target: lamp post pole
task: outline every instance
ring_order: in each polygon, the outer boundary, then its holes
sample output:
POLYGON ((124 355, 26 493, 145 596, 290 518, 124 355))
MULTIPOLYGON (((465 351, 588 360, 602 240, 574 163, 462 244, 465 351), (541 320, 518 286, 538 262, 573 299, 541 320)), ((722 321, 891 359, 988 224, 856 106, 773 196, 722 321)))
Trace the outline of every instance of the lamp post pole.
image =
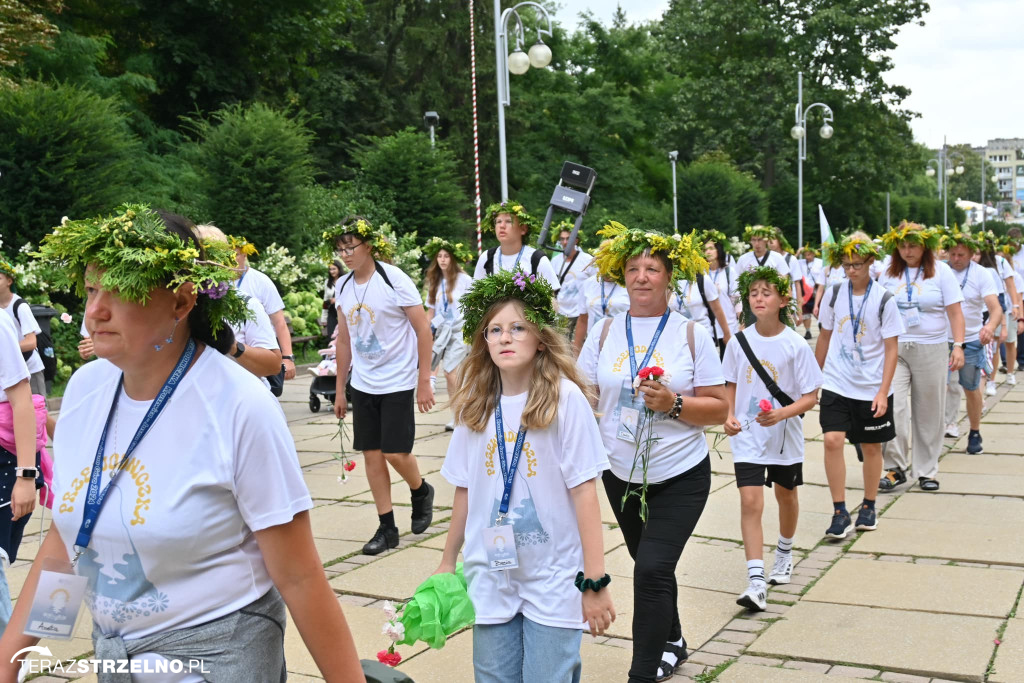
POLYGON ((833 113, 830 107, 823 103, 814 103, 804 109, 803 104, 802 81, 802 72, 798 72, 798 101, 795 108, 795 124, 791 130, 791 136, 798 142, 798 244, 804 244, 803 229, 803 162, 807 157, 807 117, 811 110, 817 107, 822 107, 824 115, 824 122, 819 131, 821 138, 826 140, 832 137, 834 130, 830 124, 833 120, 833 113))
POLYGON ((673 198, 673 210, 674 232, 678 235, 678 222, 677 199, 677 186, 676 165, 678 157, 678 151, 673 151, 669 153, 669 158, 671 162, 672 168, 673 198))
POLYGON ((955 174, 960 175, 964 174, 963 155, 956 151, 950 152, 947 148, 945 135, 943 145, 936 157, 928 161, 927 165, 936 164, 935 169, 926 168, 926 176, 936 175, 939 195, 943 205, 943 226, 948 228, 948 178, 955 174), (960 161, 955 167, 949 157, 958 157, 960 161))
POLYGON ((512 66, 517 74, 523 74, 532 66, 536 68, 545 68, 551 62, 551 52, 541 39, 541 34, 552 35, 552 25, 550 16, 545 8, 536 2, 521 2, 511 8, 502 11, 501 0, 494 0, 497 92, 498 102, 498 123, 501 197, 502 201, 508 200, 508 178, 506 152, 505 113, 504 108, 510 105, 509 82, 508 28, 509 18, 514 16, 515 20, 516 53, 523 55, 512 66), (533 7, 547 20, 547 29, 537 28, 538 42, 530 48, 528 60, 524 69, 522 59, 527 57, 522 52, 522 48, 525 31, 518 9, 527 6, 533 7))

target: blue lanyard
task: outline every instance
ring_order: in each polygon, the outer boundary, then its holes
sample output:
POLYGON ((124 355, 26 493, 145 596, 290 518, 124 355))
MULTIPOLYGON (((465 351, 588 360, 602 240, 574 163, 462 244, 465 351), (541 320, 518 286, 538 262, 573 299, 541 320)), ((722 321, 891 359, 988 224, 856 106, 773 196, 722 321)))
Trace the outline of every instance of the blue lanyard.
POLYGON ((248 272, 249 268, 247 267, 238 280, 236 284, 236 288, 240 288, 241 285, 245 277, 248 272))
MULTIPOLYGON (((519 265, 521 257, 525 248, 525 245, 523 245, 520 250, 516 258, 515 262, 510 270, 514 272, 519 265)), ((499 269, 503 269, 503 255, 499 246, 498 250, 499 260, 499 269)))
POLYGON ((499 461, 504 483, 504 487, 499 509, 499 516, 495 524, 500 526, 503 519, 507 514, 509 507, 514 478, 525 441, 527 431, 525 427, 520 426, 514 448, 511 463, 506 464, 506 453, 501 404, 501 393, 499 388, 496 398, 494 418, 499 461))
POLYGON ((608 313, 608 307, 611 297, 614 292, 617 285, 616 283, 612 283, 612 289, 605 295, 605 282, 602 278, 601 283, 601 297, 602 315, 607 317, 608 313))
POLYGON ((443 312, 447 314, 448 307, 449 307, 444 278, 443 273, 440 281, 442 298, 443 306, 443 312))
MULTIPOLYGON (((626 332, 631 371, 631 384, 635 379, 639 369, 636 361, 631 324, 631 316, 628 312, 625 319, 626 332)), ((659 339, 665 327, 671 311, 667 309, 660 320, 646 354, 642 362, 642 366, 646 367, 652 356, 659 339)), ((635 396, 635 388, 631 391, 635 396)))
POLYGON ((967 267, 965 270, 964 276, 961 281, 960 286, 961 290, 963 290, 968 279, 972 262, 969 262, 967 267))
POLYGON ((82 521, 74 546, 76 550, 75 561, 83 553, 90 543, 97 519, 111 487, 128 464, 134 451, 155 422, 187 371, 195 355, 197 346, 194 340, 190 338, 178 362, 149 408, 121 460, 115 468, 107 485, 100 492, 105 444, 112 418, 115 414, 124 379, 123 372, 119 379, 105 425, 101 434, 88 486, 82 521))
POLYGON ((852 322, 853 338, 855 346, 858 344, 858 333, 864 308, 867 302, 873 281, 869 279, 865 293, 862 300, 860 308, 856 316, 853 318, 853 305, 852 282, 848 282, 848 293, 850 314, 852 318, 852 322))
POLYGON ((685 311, 689 312, 688 301, 688 297, 692 283, 689 281, 687 281, 686 287, 682 295, 677 293, 678 310, 682 313, 685 311))
MULTIPOLYGON (((907 285, 906 289, 907 293, 907 298, 908 304, 911 303, 912 297, 912 293, 913 289, 909 274, 909 267, 904 269, 905 278, 907 285)), ((922 269, 920 265, 917 272, 915 276, 914 281, 916 283, 920 276, 922 269)))

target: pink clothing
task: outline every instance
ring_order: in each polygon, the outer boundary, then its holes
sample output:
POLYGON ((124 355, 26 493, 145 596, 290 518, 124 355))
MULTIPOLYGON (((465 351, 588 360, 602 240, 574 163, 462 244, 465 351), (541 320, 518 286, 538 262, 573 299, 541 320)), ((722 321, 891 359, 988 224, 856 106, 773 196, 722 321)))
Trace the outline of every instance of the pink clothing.
MULTIPOLYGON (((46 448, 47 438, 46 426, 47 418, 47 413, 45 397, 33 394, 32 398, 36 417, 36 451, 40 452, 40 464, 46 487, 40 491, 40 504, 50 509, 54 498, 52 490, 53 461, 46 448)), ((0 402, 0 446, 12 453, 16 453, 16 446, 14 438, 13 411, 8 401, 0 402)))

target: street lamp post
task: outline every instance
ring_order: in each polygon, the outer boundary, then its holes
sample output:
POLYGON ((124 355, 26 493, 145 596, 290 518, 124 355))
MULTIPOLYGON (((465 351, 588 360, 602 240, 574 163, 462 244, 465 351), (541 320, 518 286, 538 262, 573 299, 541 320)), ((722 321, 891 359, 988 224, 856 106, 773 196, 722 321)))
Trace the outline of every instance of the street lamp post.
POLYGON ((962 175, 965 169, 963 165, 964 157, 958 152, 949 152, 944 136, 943 145, 939 152, 938 156, 928 161, 928 167, 925 174, 930 177, 934 175, 937 176, 938 190, 943 206, 943 226, 948 228, 948 178, 955 174, 962 175), (949 157, 959 157, 960 163, 954 165, 949 157), (930 167, 932 163, 937 164, 934 169, 930 167))
POLYGON ((673 199, 673 209, 674 233, 678 234, 677 193, 676 171, 676 167, 678 156, 678 151, 671 151, 668 156, 672 166, 673 199))
POLYGON ((822 107, 824 114, 824 122, 819 131, 821 138, 826 140, 832 137, 834 130, 830 124, 833 120, 833 113, 830 107, 823 103, 814 103, 803 109, 802 86, 802 72, 798 72, 798 101, 795 107, 795 124, 791 130, 791 136, 798 142, 798 244, 804 244, 803 231, 803 162, 807 157, 807 117, 810 111, 816 107, 822 107))
POLYGON ((513 7, 502 11, 501 0, 494 0, 496 43, 498 115, 501 196, 503 201, 508 200, 508 188, 505 128, 505 107, 510 106, 509 81, 509 72, 519 75, 525 74, 531 66, 535 68, 544 68, 550 64, 552 56, 551 50, 541 39, 542 34, 552 36, 552 25, 550 16, 545 8, 536 2, 520 2, 513 7), (537 41, 526 54, 522 49, 526 31, 518 10, 527 6, 535 8, 547 22, 547 30, 537 27, 537 41), (508 25, 510 16, 515 18, 515 39, 516 49, 509 55, 508 50, 508 25))
POLYGON ((429 129, 431 146, 433 150, 435 146, 435 128, 439 123, 439 114, 435 111, 427 111, 424 115, 424 125, 429 129))

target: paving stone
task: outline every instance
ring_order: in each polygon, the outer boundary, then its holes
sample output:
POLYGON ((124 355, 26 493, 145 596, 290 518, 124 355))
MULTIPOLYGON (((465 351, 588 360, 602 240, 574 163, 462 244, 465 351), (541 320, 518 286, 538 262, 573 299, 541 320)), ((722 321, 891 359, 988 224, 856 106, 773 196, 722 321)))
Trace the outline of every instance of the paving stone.
MULTIPOLYGON (((1011 497, 1024 497, 1024 475, 1008 474, 955 473, 943 471, 944 464, 940 464, 940 472, 938 478, 943 492, 951 493, 989 495, 999 495, 1011 497)), ((930 496, 934 494, 914 488, 911 492, 915 495, 925 495, 930 496)), ((1015 458, 1024 461, 1020 456, 989 456, 994 457, 1015 458)))
POLYGON ((755 656, 751 655, 743 655, 738 658, 738 662, 746 664, 751 664, 769 667, 777 667, 782 664, 782 660, 755 656))
POLYGON ((741 644, 712 641, 704 644, 701 649, 706 652, 730 656, 739 656, 745 648, 741 644))
POLYGON ((694 663, 688 661, 678 667, 675 678, 694 678, 699 675, 705 673, 709 668, 708 666, 694 663))
POLYGON ((764 626, 763 624, 755 620, 743 619, 734 619, 727 624, 726 628, 730 630, 734 630, 750 632, 756 632, 761 630, 764 626))
MULTIPOLYGON (((454 499, 455 487, 440 475, 436 473, 425 477, 435 489, 434 506, 452 508, 454 499)), ((392 483, 391 490, 392 500, 397 504, 406 504, 410 502, 410 493, 409 486, 403 481, 392 483)), ((352 500, 368 502, 373 503, 372 493, 367 489, 351 497, 352 500)), ((409 513, 399 513, 405 515, 409 513)))
MULTIPOLYGON (((805 442, 805 457, 803 467, 803 475, 805 484, 813 484, 821 486, 827 486, 828 482, 824 467, 824 444, 820 441, 805 442)), ((857 460, 856 451, 852 445, 846 444, 844 448, 844 458, 847 486, 851 487, 862 481, 863 474, 862 469, 862 464, 857 460)), ((820 428, 816 426, 816 429, 820 435, 820 428)), ((808 420, 804 419, 805 426, 808 420)))
POLYGON ((945 557, 954 560, 973 560, 978 559, 1013 565, 1024 565, 1024 546, 1020 542, 1020 525, 1015 528, 994 525, 989 517, 979 516, 963 517, 974 522, 929 521, 889 518, 884 516, 877 530, 860 535, 853 546, 859 551, 869 551, 945 557))
POLYGON ((906 674, 891 672, 883 672, 880 677, 882 681, 889 681, 893 683, 928 683, 930 679, 928 677, 924 677, 906 674))
POLYGON ((336 590, 399 600, 407 600, 419 585, 436 570, 441 558, 441 551, 419 547, 410 547, 365 566, 347 573, 330 581, 332 587, 336 590))
MULTIPOLYGON (((992 653, 992 640, 1001 620, 972 616, 937 614, 810 602, 805 600, 797 604, 779 621, 771 625, 748 649, 749 654, 772 655, 815 661, 838 661, 930 676, 954 676, 979 681, 992 653), (948 647, 949 633, 956 633, 957 648, 948 647)), ((902 565, 885 565, 890 568, 902 565)))
POLYGON ((754 641, 757 636, 755 633, 739 631, 724 630, 715 635, 715 640, 720 641, 744 645, 748 645, 754 641))
MULTIPOLYGON (((359 507, 352 507, 335 504, 319 507, 310 511, 310 519, 314 537, 319 538, 354 541, 364 543, 370 539, 379 526, 379 520, 374 505, 363 505, 359 507)), ((400 529, 408 530, 408 520, 399 520, 400 529)))
MULTIPOLYGON (((448 683, 473 680, 472 649, 472 630, 467 630, 449 638, 441 650, 428 649, 414 656, 409 656, 399 665, 398 670, 405 673, 417 683, 448 683)), ((375 650, 360 650, 360 655, 365 658, 375 659, 375 650)))
POLYGON ((897 563, 908 563, 912 562, 912 558, 908 556, 892 555, 882 555, 877 558, 879 561, 897 563))
POLYGON ((711 667, 715 667, 722 663, 733 659, 732 657, 721 655, 700 651, 691 653, 688 661, 697 664, 702 664, 711 667))
POLYGON ((717 677, 716 682, 727 683, 820 683, 827 679, 818 673, 787 668, 775 668, 740 662, 736 662, 730 666, 717 677))
POLYGON ((791 668, 816 673, 824 674, 831 668, 830 664, 797 660, 788 660, 782 665, 786 668, 791 668))
MULTIPOLYGON (((1020 428, 1019 424, 997 424, 987 425, 982 431, 984 449, 986 454, 1001 453, 1019 453, 1021 445, 1020 440, 1020 428)), ((957 452, 965 452, 967 443, 967 430, 961 429, 962 436, 954 445, 953 450, 957 452)))
POLYGON ((987 679, 993 683, 1018 683, 1024 679, 1024 619, 1011 619, 1001 639, 1001 643, 996 650, 996 657, 994 665, 994 673, 987 679))
POLYGON ((829 676, 834 676, 848 678, 857 678, 861 679, 872 678, 879 674, 878 669, 872 669, 857 667, 838 665, 832 667, 829 672, 829 676))
POLYGON ((345 541, 329 539, 315 539, 315 544, 322 563, 327 563, 361 550, 363 544, 355 541, 345 541))

